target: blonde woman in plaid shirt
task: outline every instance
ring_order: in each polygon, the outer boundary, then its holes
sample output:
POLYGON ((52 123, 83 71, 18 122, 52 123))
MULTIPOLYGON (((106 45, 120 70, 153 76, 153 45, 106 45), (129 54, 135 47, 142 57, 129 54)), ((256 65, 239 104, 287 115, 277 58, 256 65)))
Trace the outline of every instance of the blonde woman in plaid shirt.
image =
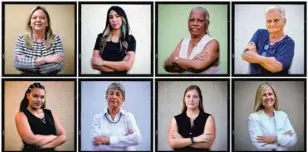
POLYGON ((55 75, 63 70, 64 58, 64 52, 62 43, 59 36, 53 33, 51 27, 50 17, 46 9, 40 6, 38 6, 32 10, 28 19, 26 29, 26 33, 19 36, 15 46, 14 53, 14 64, 17 70, 19 70, 22 74, 27 75, 55 75))

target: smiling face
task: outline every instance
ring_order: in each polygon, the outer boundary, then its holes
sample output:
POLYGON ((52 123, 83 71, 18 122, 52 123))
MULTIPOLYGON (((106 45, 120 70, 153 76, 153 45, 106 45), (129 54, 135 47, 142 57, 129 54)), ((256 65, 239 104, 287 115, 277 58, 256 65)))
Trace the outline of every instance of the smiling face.
POLYGON ((118 89, 110 89, 107 94, 106 98, 107 102, 109 108, 119 108, 122 104, 124 102, 124 98, 120 90, 118 89))
POLYGON ((116 11, 112 10, 111 10, 109 14, 109 21, 110 25, 112 28, 113 29, 120 29, 122 25, 122 18, 116 11))
POLYGON ((270 34, 271 33, 282 32, 284 27, 286 23, 286 19, 282 17, 279 11, 273 10, 268 12, 265 15, 266 27, 270 34))
POLYGON ((30 19, 30 25, 33 31, 45 31, 47 26, 48 26, 48 21, 49 23, 47 16, 44 12, 43 10, 39 9, 35 11, 34 11, 30 19))
POLYGON ((261 99, 261 104, 262 104, 264 108, 274 108, 274 107, 276 100, 275 95, 271 87, 267 87, 265 88, 264 88, 261 99))
POLYGON ((184 101, 186 105, 187 109, 194 109, 199 108, 200 101, 200 97, 198 91, 194 89, 193 90, 187 91, 185 95, 184 101))
POLYGON ((188 24, 189 30, 191 34, 191 35, 195 36, 199 36, 205 33, 206 33, 207 27, 207 22, 205 13, 203 11, 195 9, 196 10, 192 10, 190 13, 188 24))
POLYGON ((28 108, 29 106, 30 108, 35 110, 36 109, 41 109, 45 102, 45 90, 43 89, 37 88, 33 88, 31 92, 29 93, 27 93, 27 98, 29 102, 28 108))

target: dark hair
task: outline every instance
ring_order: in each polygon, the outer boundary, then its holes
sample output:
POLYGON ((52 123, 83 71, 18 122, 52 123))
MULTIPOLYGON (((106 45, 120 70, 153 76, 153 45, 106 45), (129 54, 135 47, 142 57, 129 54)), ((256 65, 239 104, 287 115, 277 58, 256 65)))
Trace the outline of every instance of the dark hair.
POLYGON ((111 6, 107 12, 106 23, 105 28, 102 35, 101 40, 101 44, 103 49, 108 41, 111 39, 111 33, 110 33, 112 28, 109 21, 109 15, 111 11, 111 10, 115 11, 118 15, 122 17, 122 22, 120 36, 119 40, 120 42, 120 47, 121 47, 120 51, 122 51, 122 47, 126 48, 125 49, 125 51, 128 47, 128 42, 130 41, 129 36, 129 31, 130 29, 127 16, 125 12, 121 7, 117 6, 111 6))
MULTIPOLYGON (((34 88, 36 88, 43 89, 46 93, 45 87, 39 83, 34 83, 30 85, 25 93, 24 97, 21 102, 20 105, 19 111, 25 110, 28 106, 29 104, 29 102, 27 98, 27 94, 31 92, 34 88)), ((43 106, 40 108, 45 109, 45 103, 47 102, 44 102, 43 106)))
POLYGON ((203 112, 204 112, 203 105, 203 99, 202 95, 201 90, 197 85, 189 85, 191 86, 187 87, 184 93, 183 101, 182 112, 186 112, 187 108, 185 102, 185 96, 188 91, 195 90, 198 92, 200 100, 199 102, 199 106, 198 106, 200 111, 203 112))

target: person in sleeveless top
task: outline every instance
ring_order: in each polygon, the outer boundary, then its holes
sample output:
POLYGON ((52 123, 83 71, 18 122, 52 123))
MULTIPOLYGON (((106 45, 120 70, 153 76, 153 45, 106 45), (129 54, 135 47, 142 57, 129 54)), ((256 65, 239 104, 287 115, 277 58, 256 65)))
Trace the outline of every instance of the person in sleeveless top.
POLYGON ((266 29, 258 29, 254 34, 250 41, 246 46, 244 51, 242 54, 242 59, 246 61, 250 64, 250 74, 255 75, 266 75, 270 76, 281 75, 289 75, 289 70, 291 66, 294 55, 294 50, 295 44, 293 39, 284 33, 284 28, 286 24, 285 10, 279 6, 272 6, 267 9, 265 13, 266 29))
POLYGON ((51 22, 50 17, 47 11, 44 7, 38 6, 31 11, 31 13, 29 16, 26 28, 26 33, 19 36, 14 49, 14 67, 24 75, 55 75, 62 71, 64 66, 64 51, 63 46, 61 40, 59 36, 53 33, 51 26, 51 22))
POLYGON ((215 139, 215 135, 216 133, 214 117, 210 114, 204 112, 203 105, 203 99, 200 88, 195 85, 190 85, 185 91, 183 99, 183 104, 182 113, 174 117, 171 121, 169 126, 168 135, 168 143, 171 148, 176 151, 194 152, 209 151, 215 139))
POLYGON ((93 54, 91 60, 92 68, 100 71, 102 75, 109 76, 122 76, 127 75, 127 72, 132 68, 135 58, 136 41, 134 36, 130 35, 130 29, 128 19, 125 12, 121 7, 117 6, 112 6, 107 13, 106 25, 103 33, 98 34, 94 48, 93 54))
POLYGON ((211 74, 215 74, 219 73, 219 45, 218 41, 210 36, 209 35, 208 29, 210 21, 209 22, 210 17, 208 12, 205 8, 201 7, 196 7, 191 10, 188 21, 188 26, 190 35, 179 42, 175 49, 169 57, 165 62, 164 67, 166 71, 171 72, 183 73, 189 74, 196 73, 211 74))
POLYGON ((140 131, 138 127, 134 116, 132 113, 128 112, 121 108, 122 105, 125 100, 125 90, 121 83, 111 83, 108 87, 106 91, 106 98, 108 107, 104 108, 103 111, 94 115, 91 127, 92 149, 95 151, 136 151, 135 145, 139 145, 142 139, 140 131))
POLYGON ((46 91, 44 86, 39 83, 34 83, 30 85, 25 93, 23 100, 21 102, 19 111, 15 117, 16 126, 18 133, 22 140, 24 145, 23 151, 55 151, 55 148, 63 144, 66 140, 66 133, 59 120, 56 115, 49 110, 50 109, 45 109, 46 102, 46 91))
POLYGON ((251 141, 254 148, 253 150, 264 151, 287 151, 287 148, 295 145, 297 141, 297 136, 295 131, 291 124, 287 114, 285 112, 278 110, 278 103, 277 94, 275 90, 272 85, 266 82, 259 85, 256 92, 255 102, 254 109, 255 112, 249 115, 248 122, 248 130, 251 141))

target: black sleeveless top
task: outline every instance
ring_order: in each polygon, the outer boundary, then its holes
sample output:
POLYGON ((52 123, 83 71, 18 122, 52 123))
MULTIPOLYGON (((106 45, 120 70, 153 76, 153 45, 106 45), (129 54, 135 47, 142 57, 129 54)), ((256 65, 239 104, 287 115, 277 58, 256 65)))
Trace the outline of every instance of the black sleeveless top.
MULTIPOLYGON (((44 118, 42 119, 39 118, 32 114, 29 110, 25 108, 26 109, 21 110, 26 116, 28 120, 28 122, 33 133, 33 134, 46 135, 56 135, 56 130, 54 120, 51 111, 47 109, 43 109, 44 114, 44 118)), ((44 149, 40 149, 38 146, 34 145, 30 145, 24 142, 23 141, 24 145, 23 151, 54 151, 54 148, 44 149)))
MULTIPOLYGON (((193 125, 191 125, 190 119, 186 114, 186 112, 184 112, 176 116, 175 117, 176 123, 177 121, 178 133, 184 138, 190 138, 191 136, 194 137, 198 136, 204 133, 204 127, 208 118, 210 115, 210 114, 202 112, 200 112, 193 122, 193 125)), ((182 152, 200 152, 209 151, 209 149, 205 149, 195 148, 187 146, 188 147, 181 148, 177 148, 173 150, 182 152)))

